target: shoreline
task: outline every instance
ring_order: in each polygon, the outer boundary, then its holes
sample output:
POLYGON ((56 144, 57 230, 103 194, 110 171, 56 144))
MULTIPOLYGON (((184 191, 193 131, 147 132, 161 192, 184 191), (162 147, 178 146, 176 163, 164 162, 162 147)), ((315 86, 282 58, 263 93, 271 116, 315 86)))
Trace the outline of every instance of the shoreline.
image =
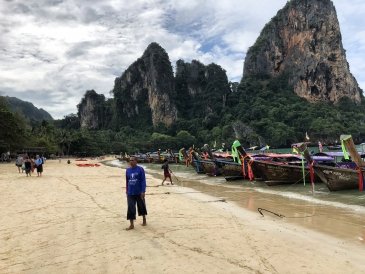
POLYGON ((12 164, 0 165, 0 192, 2 196, 0 204, 3 209, 0 214, 2 226, 0 230, 0 273, 9 273, 180 273, 228 273, 364 273, 365 265, 362 261, 365 253, 362 245, 349 242, 270 217, 262 218, 259 214, 243 209, 234 202, 223 202, 210 195, 193 191, 189 188, 177 186, 158 186, 161 181, 146 173, 149 186, 146 196, 148 214, 147 219, 147 227, 140 226, 141 218, 137 218, 136 227, 132 232, 123 230, 129 225, 125 217, 126 209, 126 200, 123 191, 124 172, 117 168, 105 166, 86 168, 50 160, 46 163, 43 178, 20 176, 12 164))
MULTIPOLYGON (((234 204, 242 210, 248 211, 262 217, 257 209, 262 207, 263 218, 272 219, 276 219, 282 222, 289 223, 321 233, 357 244, 365 245, 365 208, 358 205, 347 205, 337 202, 330 201, 316 200, 315 196, 299 196, 300 194, 289 192, 275 192, 269 188, 267 189, 261 189, 253 187, 244 189, 241 182, 251 183, 247 181, 242 181, 234 184, 229 183, 214 184, 210 182, 215 178, 195 174, 196 179, 194 182, 181 176, 178 185, 206 194, 217 200, 223 200, 234 204)), ((146 172, 156 179, 163 178, 158 170, 152 170, 149 165, 146 172)), ((110 166, 117 167, 110 162, 110 166)))

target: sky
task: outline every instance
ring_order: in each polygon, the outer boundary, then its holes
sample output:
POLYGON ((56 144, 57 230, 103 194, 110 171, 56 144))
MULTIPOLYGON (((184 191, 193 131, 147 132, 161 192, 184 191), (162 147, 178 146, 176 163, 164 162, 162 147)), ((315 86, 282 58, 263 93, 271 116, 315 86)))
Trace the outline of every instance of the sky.
MULTIPOLYGON (((248 49, 255 41, 264 25, 286 4, 286 0, 159 0, 0 0, 0 95, 13 96, 33 103, 36 107, 45 109, 56 119, 60 119, 69 114, 77 112, 77 105, 87 90, 93 89, 98 93, 104 94, 107 98, 111 96, 115 78, 120 76, 144 51, 151 42, 157 42, 167 51, 173 66, 179 58, 188 62, 195 59, 207 64, 214 62, 226 70, 229 81, 237 81, 241 80, 245 55, 248 49)), ((358 81, 361 88, 365 90, 365 37, 365 0, 333 0, 336 8, 350 69, 358 81)))

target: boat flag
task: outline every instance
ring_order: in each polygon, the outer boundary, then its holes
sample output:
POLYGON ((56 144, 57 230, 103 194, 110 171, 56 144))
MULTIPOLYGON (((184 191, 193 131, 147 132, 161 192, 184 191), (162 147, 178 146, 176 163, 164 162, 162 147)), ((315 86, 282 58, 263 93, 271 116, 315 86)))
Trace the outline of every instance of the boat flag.
POLYGON ((341 140, 341 146, 343 153, 344 159, 349 160, 349 156, 344 143, 344 140, 341 140))
POLYGON ((240 156, 238 151, 237 148, 237 147, 241 146, 240 142, 237 140, 236 139, 232 145, 231 150, 232 151, 231 154, 233 158, 234 162, 240 163, 241 164, 240 156))
POLYGON ((305 138, 308 142, 310 139, 310 138, 307 132, 306 131, 305 138))

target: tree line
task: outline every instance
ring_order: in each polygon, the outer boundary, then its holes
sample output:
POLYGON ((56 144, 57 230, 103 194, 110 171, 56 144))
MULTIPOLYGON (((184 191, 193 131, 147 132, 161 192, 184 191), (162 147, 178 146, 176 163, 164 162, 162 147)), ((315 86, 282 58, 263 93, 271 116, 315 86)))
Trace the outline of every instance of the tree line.
MULTIPOLYGON (((362 142, 365 137, 365 103, 356 104, 345 98, 335 105, 323 102, 312 104, 294 94, 285 76, 274 78, 262 75, 244 79, 239 83, 230 83, 230 88, 227 93, 227 81, 221 76, 215 79, 214 85, 205 84, 204 98, 196 97, 194 103, 185 115, 180 115, 177 121, 169 128, 161 124, 154 127, 145 124, 133 126, 129 125, 115 125, 96 130, 81 129, 78 115, 74 114, 67 115, 63 119, 52 121, 27 121, 21 115, 11 112, 5 102, 0 99, 0 151, 15 151, 25 147, 46 147, 49 154, 68 155, 100 155, 110 153, 149 151, 160 149, 178 149, 182 147, 188 148, 193 145, 199 147, 207 143, 211 146, 220 147, 223 142, 228 148, 237 137, 245 147, 254 146, 289 147, 292 143, 303 141, 306 132, 310 135, 312 141, 320 141, 325 144, 335 144, 340 135, 346 133, 351 134, 356 142, 362 142), (205 110, 208 104, 209 111, 205 110)), ((113 104, 108 103, 109 112, 113 112, 113 104)), ((177 89, 177 94, 187 92, 177 89)), ((181 84, 177 87, 183 89, 185 85, 181 84)))

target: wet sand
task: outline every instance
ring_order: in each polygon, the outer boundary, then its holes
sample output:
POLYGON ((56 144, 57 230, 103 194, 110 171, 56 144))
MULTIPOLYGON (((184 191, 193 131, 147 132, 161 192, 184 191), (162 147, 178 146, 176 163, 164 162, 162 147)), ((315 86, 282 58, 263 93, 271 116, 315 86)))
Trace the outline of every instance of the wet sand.
MULTIPOLYGON (((192 188, 196 191, 208 194, 214 196, 218 201, 222 199, 254 212, 261 216, 258 209, 262 208, 262 213, 265 218, 281 219, 282 222, 287 222, 303 226, 312 230, 355 243, 365 244, 365 206, 347 204, 339 201, 329 201, 321 199, 319 193, 312 194, 310 185, 307 185, 307 196, 297 194, 298 187, 302 191, 303 186, 299 185, 295 190, 287 186, 265 187, 264 182, 253 182, 240 180, 227 183, 223 177, 209 177, 205 175, 191 174, 176 171, 180 186, 192 188)), ((153 165, 148 165, 149 172, 156 177, 162 178, 158 169, 153 168, 153 165)), ((343 193, 331 193, 329 192, 324 194, 342 198, 343 193)), ((317 184, 316 189, 326 188, 326 186, 317 184)), ((182 168, 178 166, 172 166, 171 168, 177 170, 182 168)), ((360 198, 365 197, 360 192, 354 191, 356 195, 360 193, 360 198)))
MULTIPOLYGON (((365 273, 365 250, 363 244, 341 237, 336 237, 315 231, 275 216, 265 215, 264 219, 257 213, 242 208, 241 202, 254 208, 258 205, 238 196, 236 201, 221 202, 225 195, 212 196, 201 193, 213 188, 200 189, 177 186, 159 186, 160 181, 147 173, 148 185, 146 196, 148 212, 146 227, 139 226, 142 219, 138 218, 135 230, 129 232, 124 230, 128 225, 126 218, 126 204, 124 174, 123 170, 107 166, 93 167, 79 167, 56 161, 47 161, 43 178, 34 177, 28 178, 23 174, 18 174, 14 164, 0 164, 0 222, 0 273, 204 273, 365 273)), ((289 216, 292 212, 286 211, 288 207, 284 205, 276 211, 289 216)), ((327 224, 336 230, 336 220, 327 224)), ((309 214, 314 209, 308 209, 309 214)))

